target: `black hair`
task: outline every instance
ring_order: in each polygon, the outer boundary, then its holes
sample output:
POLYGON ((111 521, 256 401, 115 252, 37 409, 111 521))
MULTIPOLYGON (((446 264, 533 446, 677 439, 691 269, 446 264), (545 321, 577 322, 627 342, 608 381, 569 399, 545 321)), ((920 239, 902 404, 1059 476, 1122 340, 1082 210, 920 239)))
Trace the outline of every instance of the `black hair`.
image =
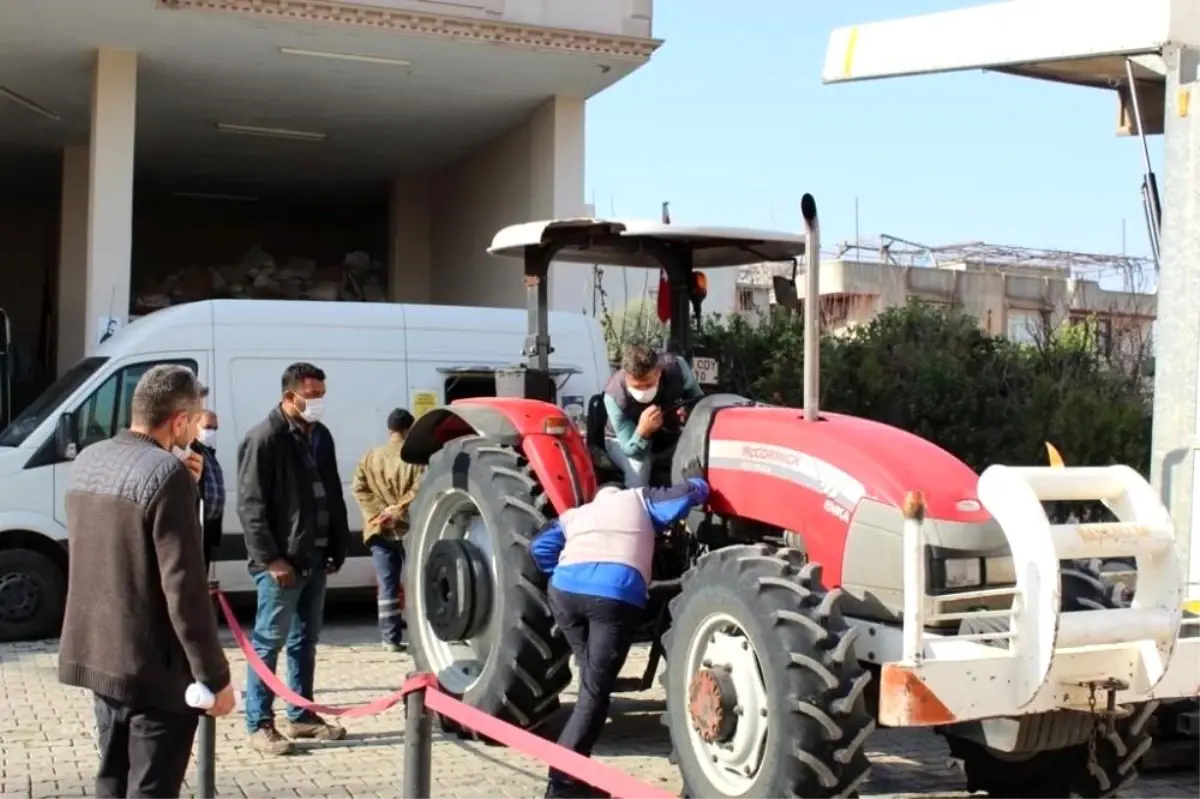
POLYGON ((387 426, 389 431, 393 433, 406 433, 413 425, 415 420, 412 414, 408 410, 401 408, 397 408, 390 412, 387 418, 387 426))
POLYGON ((287 367, 283 373, 281 382, 282 392, 297 391, 305 380, 315 380, 321 382, 326 380, 325 372, 311 363, 303 362, 296 362, 287 367))
POLYGON ((621 362, 621 368, 627 376, 636 379, 643 379, 653 372, 659 365, 659 358, 657 353, 653 348, 643 345, 629 345, 624 350, 621 362))

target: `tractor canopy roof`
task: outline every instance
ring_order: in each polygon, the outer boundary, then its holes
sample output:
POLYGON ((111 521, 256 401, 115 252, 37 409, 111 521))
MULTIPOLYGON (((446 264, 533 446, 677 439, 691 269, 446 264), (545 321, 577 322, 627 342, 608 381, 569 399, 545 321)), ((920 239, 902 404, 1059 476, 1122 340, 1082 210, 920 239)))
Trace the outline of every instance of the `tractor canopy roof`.
POLYGON ((657 254, 665 248, 690 250, 694 269, 705 269, 752 264, 767 261, 785 261, 802 256, 805 250, 804 237, 800 234, 729 227, 697 227, 642 220, 607 220, 591 218, 571 218, 556 220, 531 222, 508 226, 496 233, 487 252, 498 257, 523 258, 529 248, 548 248, 554 250, 553 261, 660 269, 662 263, 657 254))

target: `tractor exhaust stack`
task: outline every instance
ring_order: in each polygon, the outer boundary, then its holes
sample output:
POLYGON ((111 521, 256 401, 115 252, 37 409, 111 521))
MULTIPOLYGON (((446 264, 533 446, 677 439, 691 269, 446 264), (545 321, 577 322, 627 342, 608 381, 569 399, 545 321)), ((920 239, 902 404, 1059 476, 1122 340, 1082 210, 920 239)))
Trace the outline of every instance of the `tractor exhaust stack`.
POLYGON ((804 303, 804 415, 806 420, 815 421, 819 419, 820 331, 820 302, 819 281, 820 259, 819 252, 820 240, 816 201, 812 195, 805 193, 801 200, 801 210, 805 225, 805 249, 806 293, 804 303))

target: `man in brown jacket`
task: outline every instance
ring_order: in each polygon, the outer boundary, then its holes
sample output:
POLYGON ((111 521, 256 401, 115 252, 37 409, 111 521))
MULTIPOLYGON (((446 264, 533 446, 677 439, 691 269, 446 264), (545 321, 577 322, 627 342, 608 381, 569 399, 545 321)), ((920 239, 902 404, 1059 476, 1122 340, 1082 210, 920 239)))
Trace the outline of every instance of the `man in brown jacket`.
POLYGON ((384 647, 391 652, 405 651, 403 614, 404 596, 402 577, 404 558, 403 539, 409 528, 408 509, 416 494, 422 467, 407 463, 400 456, 405 437, 415 421, 410 411, 398 408, 390 413, 387 420, 389 439, 387 443, 366 453, 355 468, 352 487, 364 521, 363 530, 364 541, 370 548, 377 576, 377 594, 378 616, 384 647))
POLYGON ((183 366, 159 365, 144 373, 132 395, 131 429, 85 448, 73 462, 66 506, 71 569, 59 657, 59 681, 93 691, 101 760, 93 794, 98 797, 179 797, 201 711, 188 707, 184 693, 195 680, 216 696, 209 715, 228 715, 234 705, 229 666, 223 653, 208 592, 195 483, 200 470, 188 450, 200 404, 200 386, 195 375, 183 366))

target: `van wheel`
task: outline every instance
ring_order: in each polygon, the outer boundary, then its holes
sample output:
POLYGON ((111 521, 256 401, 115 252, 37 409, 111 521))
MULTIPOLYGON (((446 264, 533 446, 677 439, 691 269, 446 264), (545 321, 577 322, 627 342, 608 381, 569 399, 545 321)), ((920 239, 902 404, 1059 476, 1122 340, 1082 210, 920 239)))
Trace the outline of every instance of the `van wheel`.
POLYGON ((54 637, 59 633, 66 599, 66 585, 65 576, 55 563, 39 552, 29 549, 0 549, 0 641, 18 641, 54 637))

